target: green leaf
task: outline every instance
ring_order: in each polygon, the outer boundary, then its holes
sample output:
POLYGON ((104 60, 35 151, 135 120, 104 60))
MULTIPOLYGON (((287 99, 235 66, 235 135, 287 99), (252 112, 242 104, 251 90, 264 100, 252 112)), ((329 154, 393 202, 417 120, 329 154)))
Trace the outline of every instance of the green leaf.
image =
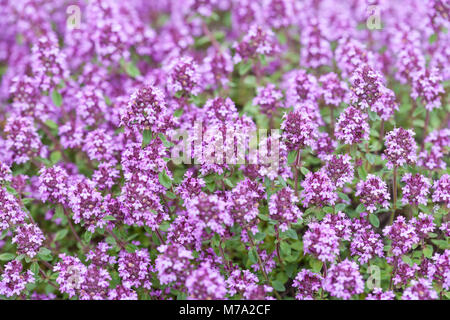
POLYGON ((61 218, 65 216, 63 207, 60 205, 58 205, 55 210, 55 216, 59 218, 61 218))
POLYGON ((343 211, 344 211, 347 206, 348 205, 344 203, 340 203, 336 205, 335 208, 336 208, 336 212, 343 211))
POLYGON ((433 251, 433 247, 431 245, 427 245, 423 250, 423 253, 425 257, 429 259, 430 258, 432 257, 433 251))
POLYGON ((349 203, 351 202, 350 198, 345 194, 341 192, 339 192, 338 195, 341 199, 349 203))
POLYGON ((136 245, 132 244, 127 244, 125 247, 126 250, 131 253, 133 253, 139 248, 136 245))
POLYGON ((176 109, 174 113, 174 117, 178 117, 177 118, 181 116, 182 115, 184 111, 183 108, 178 108, 180 109, 176 109))
POLYGON ((243 76, 244 75, 250 70, 252 66, 252 62, 250 61, 245 62, 241 61, 239 64, 238 69, 239 75, 243 76))
POLYGON ((371 121, 375 121, 380 120, 380 118, 377 113, 369 110, 369 117, 371 121))
POLYGON ((288 156, 287 160, 288 158, 288 165, 289 165, 293 164, 296 159, 296 151, 293 151, 289 152, 288 156))
POLYGON ((310 171, 311 170, 306 169, 308 168, 302 167, 301 166, 300 170, 302 173, 302 174, 306 176, 310 171))
POLYGON ((364 180, 366 179, 367 175, 367 173, 365 169, 361 166, 359 167, 358 167, 357 171, 360 178, 364 180))
POLYGON ((91 232, 87 231, 83 234, 83 236, 82 237, 84 242, 87 243, 89 243, 91 241, 92 237, 93 234, 91 232))
POLYGON ((264 232, 259 232, 254 235, 254 239, 257 241, 261 241, 265 239, 266 235, 264 232))
POLYGON ((33 272, 35 276, 39 275, 40 272, 38 271, 40 270, 39 265, 37 262, 33 262, 30 267, 31 271, 33 272))
POLYGON ((318 273, 321 271, 323 263, 322 262, 322 261, 316 259, 312 259, 311 261, 310 259, 310 264, 313 272, 318 273))
POLYGON ((378 215, 376 215, 372 213, 370 213, 369 216, 369 220, 374 227, 378 228, 380 226, 380 222, 377 216, 378 215))
POLYGON ((253 264, 256 264, 257 262, 257 255, 255 249, 256 248, 251 248, 249 251, 248 257, 250 262, 253 264))
POLYGON ((15 196, 19 195, 18 194, 16 190, 12 187, 8 185, 7 184, 6 189, 8 192, 9 193, 15 196))
POLYGON ((205 45, 209 43, 210 41, 209 37, 207 36, 201 36, 203 37, 196 38, 195 41, 195 45, 196 47, 200 47, 205 45))
POLYGON ((368 153, 366 154, 366 158, 371 165, 373 165, 374 164, 376 160, 376 156, 374 154, 368 153))
POLYGON ((413 264, 413 262, 409 256, 404 255, 403 257, 402 255, 402 258, 403 262, 404 262, 409 265, 412 266, 413 264))
POLYGON ((294 277, 294 273, 296 270, 296 265, 295 263, 291 263, 286 265, 285 269, 287 276, 291 278, 293 275, 294 277))
POLYGON ((58 128, 58 124, 51 120, 47 120, 45 123, 50 129, 57 130, 58 128))
POLYGON ((224 179, 225 184, 229 186, 230 188, 234 188, 234 186, 232 182, 227 178, 224 179))
POLYGON ((177 197, 176 194, 172 193, 174 192, 168 191, 167 190, 166 195, 169 199, 175 199, 177 197))
POLYGON ((436 42, 437 38, 437 33, 432 33, 434 34, 430 35, 429 40, 428 38, 429 44, 434 44, 432 43, 436 42))
POLYGON ((415 111, 414 111, 412 116, 414 117, 412 118, 415 118, 419 116, 420 115, 425 112, 425 108, 420 107, 416 107, 415 111))
POLYGON ((161 184, 162 185, 168 189, 172 186, 172 182, 168 175, 167 174, 165 170, 164 171, 159 173, 158 175, 159 181, 161 184))
POLYGON ((291 254, 291 248, 287 242, 283 241, 280 244, 281 253, 286 256, 290 256, 291 254))
POLYGON ((149 144, 152 139, 152 134, 151 130, 147 129, 146 128, 143 132, 143 136, 142 147, 144 148, 149 144))
POLYGON ((262 65, 263 66, 267 66, 267 60, 265 55, 260 55, 260 61, 262 65))
POLYGON ((2 253, 4 254, 0 254, 0 261, 10 261, 14 259, 15 258, 15 254, 11 253, 2 253))
POLYGON ((0 236, 0 240, 3 240, 7 235, 9 231, 8 229, 4 230, 3 230, 0 236))
POLYGON ((276 290, 280 292, 284 292, 285 290, 284 284, 280 281, 279 280, 276 280, 272 281, 272 287, 276 290))
POLYGON ((172 147, 174 144, 173 143, 168 141, 165 135, 161 133, 158 134, 158 135, 161 140, 162 141, 164 146, 167 148, 172 147))
POLYGON ((41 247, 37 255, 39 258, 45 261, 51 261, 52 259, 51 251, 48 249, 44 247, 41 247))
POLYGON ((285 231, 285 234, 290 238, 296 240, 298 239, 298 236, 296 231, 292 229, 287 229, 289 230, 285 231))
POLYGON ((55 164, 61 159, 62 155, 60 151, 53 151, 50 155, 50 159, 53 164, 55 164))
POLYGON ((331 207, 324 207, 323 210, 325 213, 333 213, 333 208, 331 207))
POLYGON ((445 250, 446 249, 449 247, 448 244, 449 243, 445 240, 432 239, 431 241, 440 248, 445 250))
POLYGON ((105 103, 106 103, 106 105, 110 106, 112 105, 112 101, 111 100, 107 95, 103 95, 105 103))
POLYGON ((127 63, 125 67, 125 70, 128 75, 134 78, 135 78, 141 75, 139 70, 135 64, 131 62, 129 63, 127 63))
POLYGON ((103 219, 103 220, 110 221, 115 221, 116 219, 115 217, 110 215, 106 215, 103 219))
POLYGON ((23 198, 22 201, 23 204, 25 205, 30 203, 34 201, 36 199, 30 198, 23 198))
POLYGON ((361 212, 365 211, 365 206, 363 204, 359 204, 355 210, 357 213, 361 213, 361 212))
POLYGON ((60 107, 62 104, 62 97, 60 93, 55 89, 54 89, 51 94, 52 100, 55 106, 60 107))
POLYGON ((59 241, 63 239, 67 235, 68 231, 67 229, 61 229, 63 230, 59 230, 56 234, 55 237, 55 241, 59 241))
POLYGON ((283 177, 279 176, 278 175, 278 179, 280 183, 283 187, 287 187, 287 186, 286 182, 283 177))
POLYGON ((164 232, 166 232, 170 227, 170 223, 167 221, 165 221, 161 223, 159 227, 159 231, 160 230, 164 232))

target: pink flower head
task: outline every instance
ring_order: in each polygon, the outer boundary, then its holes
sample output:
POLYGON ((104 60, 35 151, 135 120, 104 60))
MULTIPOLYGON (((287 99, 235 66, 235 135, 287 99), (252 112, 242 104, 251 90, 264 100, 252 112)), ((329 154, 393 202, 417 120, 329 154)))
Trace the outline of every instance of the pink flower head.
POLYGON ((301 198, 303 199, 303 204, 307 207, 311 205, 321 206, 333 205, 337 199, 336 186, 327 174, 325 170, 322 169, 314 173, 308 172, 305 179, 301 184, 304 189, 301 194, 301 198))
POLYGON ((380 204, 384 209, 389 207, 390 194, 389 194, 386 183, 376 176, 371 174, 369 174, 364 182, 362 179, 356 186, 357 190, 354 196, 359 196, 361 201, 369 212, 374 212, 380 204))
POLYGON ((352 183, 354 176, 354 167, 350 156, 346 154, 342 155, 331 155, 327 156, 326 161, 325 170, 327 174, 334 183, 336 187, 343 187, 347 183, 352 183))
POLYGON ((257 87, 257 94, 253 100, 253 105, 259 106, 261 112, 269 116, 274 115, 278 109, 285 107, 282 102, 283 95, 281 91, 277 89, 274 84, 269 84, 264 87, 257 87))
POLYGON ((323 289, 329 292, 332 296, 346 300, 350 300, 353 295, 362 293, 364 290, 364 282, 363 278, 360 273, 358 265, 354 262, 347 259, 339 263, 332 265, 327 273, 326 277, 323 281, 323 289))
POLYGON ((402 296, 402 300, 431 300, 438 299, 438 295, 433 289, 431 281, 427 279, 423 278, 419 278, 418 280, 412 280, 409 287, 405 289, 402 296))
POLYGON ((271 29, 264 28, 261 26, 256 25, 252 25, 247 33, 239 43, 235 43, 233 46, 236 52, 233 60, 236 64, 244 60, 252 59, 256 58, 260 55, 265 55, 270 56, 274 54, 279 51, 277 41, 275 35, 271 29))
POLYGON ((220 300, 224 299, 227 292, 225 280, 216 268, 212 266, 209 262, 204 262, 195 270, 190 274, 186 280, 186 286, 188 291, 189 299, 200 300, 220 300))
POLYGON ((357 144, 369 138, 369 133, 370 129, 367 120, 367 114, 354 107, 350 106, 345 109, 340 115, 336 124, 335 131, 335 136, 345 144, 357 144))
POLYGON ((434 192, 432 196, 432 199, 434 203, 442 202, 448 207, 450 207, 450 175, 446 174, 445 174, 440 177, 440 179, 435 181, 433 185, 434 192))
POLYGON ((283 131, 283 138, 289 151, 302 149, 306 147, 314 144, 316 138, 318 133, 317 128, 317 124, 311 119, 310 115, 302 110, 296 110, 286 113, 283 117, 283 123, 281 124, 281 128, 283 131))
POLYGON ((4 267, 3 273, 1 274, 0 287, 0 295, 3 295, 7 297, 18 296, 24 291, 26 290, 26 285, 34 282, 34 275, 32 271, 28 270, 22 274, 23 267, 21 262, 17 260, 12 261, 7 263, 4 267))
POLYGON ((286 187, 271 196, 269 203, 269 213, 270 217, 280 223, 280 229, 285 232, 289 227, 291 223, 296 223, 302 217, 302 213, 296 204, 298 201, 297 197, 294 194, 293 190, 288 187, 286 187))
POLYGON ((322 286, 323 279, 321 275, 313 272, 307 269, 302 269, 297 275, 294 280, 292 286, 297 289, 296 300, 314 300, 315 295, 322 286))
POLYGON ((392 225, 386 226, 383 230, 383 234, 391 240, 391 249, 394 256, 400 256, 410 251, 413 245, 419 243, 420 239, 418 235, 415 227, 412 223, 408 223, 403 216, 398 216, 392 225))
POLYGON ((417 146, 415 141, 413 137, 415 134, 411 129, 407 130, 400 128, 395 128, 395 129, 386 134, 385 141, 386 148, 381 158, 388 160, 387 167, 391 169, 395 166, 399 167, 405 164, 411 165, 411 164, 415 163, 417 158, 416 154, 417 146))
POLYGON ((416 205, 421 204, 426 205, 428 200, 429 189, 431 188, 430 180, 422 175, 418 174, 412 175, 411 173, 407 173, 403 176, 401 181, 405 183, 405 185, 402 189, 403 196, 402 199, 403 204, 407 204, 416 205))

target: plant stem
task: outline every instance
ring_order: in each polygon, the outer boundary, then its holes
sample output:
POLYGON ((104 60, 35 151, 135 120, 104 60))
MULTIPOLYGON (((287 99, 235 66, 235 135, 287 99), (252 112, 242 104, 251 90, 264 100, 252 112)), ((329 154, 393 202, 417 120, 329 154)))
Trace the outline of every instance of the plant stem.
POLYGON ((77 233, 72 223, 70 216, 65 207, 63 207, 63 210, 68 222, 68 224, 70 228, 72 233, 76 239, 80 244, 83 248, 83 250, 85 250, 89 248, 85 246, 84 245, 81 239, 77 233))
POLYGON ((380 140, 380 144, 383 145, 384 133, 384 120, 381 120, 380 127, 380 131, 379 135, 380 137, 379 136, 380 140))
POLYGON ((389 290, 392 290, 392 283, 395 272, 396 274, 397 264, 397 258, 398 257, 394 258, 394 264, 393 269, 391 273, 389 288, 389 290))
POLYGON ((283 261, 281 257, 280 250, 280 243, 279 230, 277 226, 276 228, 276 240, 277 238, 276 250, 278 259, 281 265, 282 269, 284 269, 283 261))
POLYGON ((59 291, 60 290, 59 287, 50 280, 40 266, 39 265, 39 270, 42 276, 47 282, 49 284, 57 290, 59 291))
POLYGON ((108 228, 107 231, 115 240, 120 247, 125 250, 125 246, 123 242, 110 230, 108 228))
POLYGON ((159 230, 157 229, 156 228, 156 233, 161 243, 161 244, 165 244, 164 238, 162 236, 159 230))
POLYGON ((330 118, 331 122, 330 120, 331 128, 331 136, 334 140, 334 130, 335 124, 334 111, 334 107, 332 104, 330 107, 330 114, 331 120, 330 118))
POLYGON ((298 196, 298 166, 300 161, 300 157, 301 151, 302 150, 298 149, 296 159, 294 165, 294 176, 295 192, 295 196, 298 196))
POLYGON ((221 49, 220 44, 219 44, 214 36, 209 29, 206 23, 204 21, 202 24, 202 28, 204 32, 207 36, 213 45, 215 49, 216 49, 218 53, 221 53, 221 49))
POLYGON ((219 249, 222 257, 224 261, 225 267, 226 271, 227 269, 227 275, 229 270, 230 272, 232 268, 232 266, 230 264, 230 263, 231 262, 226 259, 224 251, 222 247, 222 239, 220 239, 219 245, 219 249))
POLYGON ((421 151, 425 150, 424 149, 425 143, 425 139, 427 135, 428 129, 429 124, 430 112, 428 109, 426 112, 426 116, 425 120, 424 129, 422 140, 421 147, 421 151))
MULTIPOLYGON (((259 266, 264 278, 269 286, 271 283, 265 270, 265 266, 263 262, 260 257, 255 244, 251 235, 251 230, 248 229, 248 237, 252 246, 253 249, 255 249, 255 253, 258 261, 259 266)), ((274 289, 274 294, 276 295, 277 299, 281 300, 281 297, 278 292, 274 289)))
POLYGON ((397 167, 398 166, 394 165, 393 178, 393 211, 391 216, 389 225, 393 225, 391 224, 393 223, 396 209, 397 199, 397 167))

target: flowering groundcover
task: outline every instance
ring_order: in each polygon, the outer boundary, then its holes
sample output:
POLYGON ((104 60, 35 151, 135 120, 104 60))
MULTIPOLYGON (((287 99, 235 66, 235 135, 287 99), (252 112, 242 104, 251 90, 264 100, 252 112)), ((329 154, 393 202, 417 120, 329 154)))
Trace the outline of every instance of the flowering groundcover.
POLYGON ((450 179, 448 168, 450 140, 449 3, 439 0, 372 1, 356 0, 199 0, 131 1, 0 0, 0 44, 0 299, 162 300, 177 299, 240 299, 405 300, 450 299, 449 233, 450 179))

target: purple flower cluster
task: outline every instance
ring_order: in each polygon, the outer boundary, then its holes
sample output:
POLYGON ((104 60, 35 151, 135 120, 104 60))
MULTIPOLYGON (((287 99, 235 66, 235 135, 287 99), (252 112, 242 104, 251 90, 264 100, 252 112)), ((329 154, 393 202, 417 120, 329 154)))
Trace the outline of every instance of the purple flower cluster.
POLYGON ((261 113, 271 116, 276 113, 278 109, 283 108, 283 104, 282 101, 283 95, 281 91, 276 89, 275 84, 269 84, 265 87, 261 87, 257 88, 257 94, 253 100, 253 104, 259 106, 261 113))
POLYGON ((307 207, 311 205, 321 206, 332 205, 337 201, 336 185, 326 172, 325 170, 320 170, 313 173, 309 171, 301 185, 304 189, 301 194, 301 198, 303 199, 303 204, 307 207))
POLYGON ((310 222, 308 228, 303 237, 304 248, 304 252, 312 255, 324 262, 328 261, 333 263, 339 253, 339 238, 336 232, 334 227, 327 223, 310 222))
POLYGON ((1 276, 0 285, 0 295, 3 295, 7 297, 18 296, 25 290, 27 284, 34 283, 34 274, 29 270, 22 272, 23 266, 21 262, 16 260, 13 260, 5 265, 4 269, 1 276))
POLYGON ((426 205, 428 201, 428 195, 430 191, 431 185, 430 181, 422 175, 418 174, 413 175, 407 172, 402 178, 402 182, 406 183, 402 190, 403 196, 401 201, 405 204, 416 205, 421 204, 426 205))
POLYGON ((295 278, 293 283, 293 287, 297 289, 296 299, 301 300, 314 300, 315 295, 322 286, 322 275, 314 273, 307 269, 303 269, 303 270, 299 272, 295 278))
POLYGON ((387 186, 385 182, 375 175, 369 174, 366 179, 359 182, 356 187, 357 189, 355 195, 360 197, 360 202, 366 207, 369 212, 374 212, 377 208, 377 206, 381 206, 385 208, 389 207, 390 194, 388 192, 387 186))
POLYGON ((387 226, 383 229, 383 233, 387 238, 391 240, 391 250, 394 256, 400 256, 408 252, 412 249, 413 245, 418 243, 420 239, 416 232, 416 228, 411 222, 407 222, 403 216, 398 216, 391 226, 387 226))
POLYGON ((283 118, 284 120, 280 127, 283 131, 283 139, 289 151, 296 150, 300 150, 304 148, 313 144, 315 139, 317 135, 317 124, 311 119, 310 115, 302 110, 300 109, 295 111, 295 110, 285 114, 283 118))
POLYGON ((326 157, 326 161, 325 170, 327 174, 333 182, 337 188, 343 187, 347 183, 352 183, 354 176, 354 168, 349 155, 346 154, 342 155, 331 155, 326 157))
POLYGON ((357 144, 369 138, 369 126, 367 120, 367 115, 360 110, 354 107, 350 106, 343 111, 340 115, 336 124, 335 132, 335 136, 345 144, 357 144))
POLYGON ((450 175, 446 174, 443 174, 440 179, 434 182, 433 187, 434 191, 432 196, 432 200, 435 202, 441 202, 445 203, 447 207, 450 207, 450 175))
POLYGON ((191 274, 186 280, 186 285, 189 295, 189 299, 200 300, 217 300, 224 299, 227 292, 225 279, 221 275, 218 270, 212 267, 209 262, 205 262, 200 265, 198 269, 194 270, 191 274))
POLYGON ((405 164, 411 165, 416 162, 416 150, 417 148, 416 143, 413 137, 415 133, 411 130, 406 130, 402 128, 396 128, 388 133, 385 138, 385 144, 386 148, 382 156, 383 158, 387 160, 387 167, 392 169, 395 166, 399 167, 405 164))
POLYGON ((298 198, 294 195, 294 191, 288 187, 282 189, 275 194, 271 196, 268 206, 269 210, 269 214, 272 219, 278 221, 281 230, 286 231, 289 227, 291 223, 296 223, 302 217, 302 213, 296 204, 298 202, 298 198))
POLYGON ((364 282, 359 270, 358 265, 354 262, 347 259, 339 263, 331 266, 326 276, 323 281, 323 289, 329 292, 332 296, 346 300, 350 299, 353 295, 362 293, 364 290, 364 282))
POLYGON ((41 230, 37 225, 33 224, 24 224, 17 227, 15 231, 16 234, 11 241, 17 245, 17 254, 24 254, 31 258, 35 256, 39 250, 45 238, 41 230))

